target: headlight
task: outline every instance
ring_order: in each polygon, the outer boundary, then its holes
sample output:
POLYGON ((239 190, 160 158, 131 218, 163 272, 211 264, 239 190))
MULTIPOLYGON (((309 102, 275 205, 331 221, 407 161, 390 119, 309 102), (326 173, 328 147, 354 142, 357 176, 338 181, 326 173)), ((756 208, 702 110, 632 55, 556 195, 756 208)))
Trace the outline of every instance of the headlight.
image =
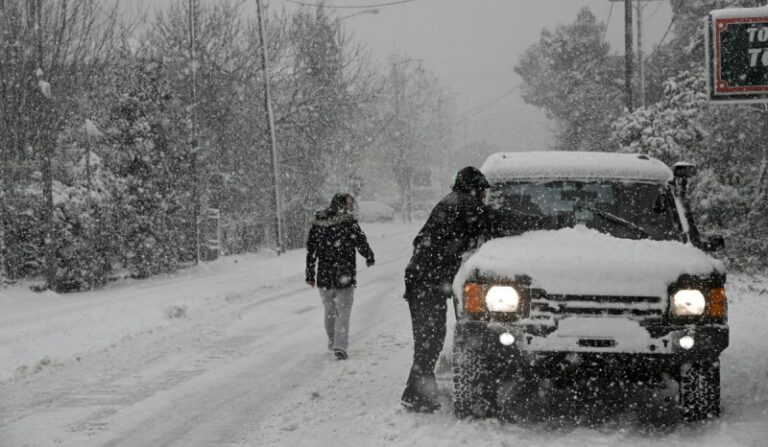
POLYGON ((684 289, 676 292, 672 298, 672 311, 675 316, 699 316, 704 313, 706 302, 705 297, 700 290, 684 289))
POLYGON ((512 286, 491 286, 487 292, 485 297, 485 301, 487 309, 492 312, 516 312, 518 309, 520 301, 520 297, 517 291, 512 286))

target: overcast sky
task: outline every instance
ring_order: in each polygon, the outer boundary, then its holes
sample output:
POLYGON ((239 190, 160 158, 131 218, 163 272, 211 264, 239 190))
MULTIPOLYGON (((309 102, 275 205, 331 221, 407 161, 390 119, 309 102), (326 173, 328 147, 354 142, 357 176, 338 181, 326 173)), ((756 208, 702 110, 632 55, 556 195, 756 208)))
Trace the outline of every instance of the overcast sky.
MULTIPOLYGON (((601 22, 610 19, 607 35, 614 52, 623 54, 624 2, 613 3, 608 0, 417 0, 378 8, 378 14, 354 14, 367 9, 333 8, 337 6, 362 6, 395 2, 399 0, 326 0, 326 5, 333 16, 345 17, 344 24, 357 40, 366 44, 376 60, 383 64, 388 53, 406 53, 412 58, 421 60, 424 67, 435 73, 446 88, 455 95, 458 113, 479 108, 478 112, 456 126, 455 133, 459 139, 484 140, 508 150, 541 149, 549 144, 549 124, 541 111, 525 104, 517 92, 505 95, 520 82, 512 70, 524 50, 538 41, 542 29, 573 22, 581 7, 588 6, 601 22)), ((647 51, 660 40, 670 23, 671 13, 668 1, 648 1, 645 8, 644 47, 647 51)), ((270 8, 292 10, 300 6, 287 0, 269 0, 270 8)), ((255 0, 245 0, 249 13, 254 11, 255 0)), ((154 0, 151 5, 165 5, 174 0, 154 0)), ((312 4, 316 0, 301 0, 312 4)), ((218 0, 199 0, 203 3, 218 0)))
MULTIPOLYGON (((378 14, 363 14, 347 18, 344 22, 360 41, 366 42, 375 56, 381 60, 390 52, 406 52, 413 58, 421 59, 425 67, 433 71, 448 88, 455 93, 459 112, 480 107, 483 111, 471 116, 466 123, 459 123, 456 133, 462 140, 466 129, 468 140, 485 139, 503 149, 518 150, 527 148, 539 149, 549 143, 548 123, 541 111, 525 104, 516 91, 488 108, 481 107, 493 102, 520 83, 512 68, 524 50, 538 41, 542 29, 573 22, 581 7, 588 6, 601 22, 610 18, 607 36, 615 52, 624 52, 624 3, 612 3, 607 0, 416 0, 409 3, 380 7, 378 14)), ((652 1, 645 6, 644 46, 647 50, 660 40, 672 19, 668 1, 652 1)), ((365 5, 379 2, 368 0, 335 0, 328 5, 365 5)), ((338 9, 338 15, 344 17, 357 11, 350 9, 338 9)), ((290 5, 286 0, 272 0, 273 5, 283 2, 290 5)))

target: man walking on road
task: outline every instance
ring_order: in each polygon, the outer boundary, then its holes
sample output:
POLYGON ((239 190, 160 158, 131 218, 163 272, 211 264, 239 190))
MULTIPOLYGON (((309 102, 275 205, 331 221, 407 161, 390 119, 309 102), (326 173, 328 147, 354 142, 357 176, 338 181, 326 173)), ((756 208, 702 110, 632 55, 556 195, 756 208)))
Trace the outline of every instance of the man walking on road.
POLYGON ((356 249, 365 258, 367 267, 374 265, 374 255, 362 230, 353 216, 354 200, 350 194, 341 193, 334 196, 329 207, 316 213, 307 241, 306 272, 306 283, 312 287, 318 286, 324 307, 324 318, 325 328, 328 338, 328 349, 332 350, 336 359, 343 360, 347 358, 349 326, 354 289, 356 285, 356 249), (314 274, 317 266, 317 276, 314 274))
POLYGON ((443 346, 446 333, 447 300, 452 297, 452 282, 460 266, 462 253, 475 246, 486 225, 485 221, 488 217, 488 212, 483 202, 489 184, 485 177, 477 168, 467 167, 458 172, 452 191, 435 206, 425 224, 413 242, 414 251, 405 273, 405 298, 408 302, 411 316, 414 341, 414 354, 413 363, 401 401, 404 407, 411 411, 432 412, 440 407, 436 399, 437 386, 434 371, 435 365, 443 346))

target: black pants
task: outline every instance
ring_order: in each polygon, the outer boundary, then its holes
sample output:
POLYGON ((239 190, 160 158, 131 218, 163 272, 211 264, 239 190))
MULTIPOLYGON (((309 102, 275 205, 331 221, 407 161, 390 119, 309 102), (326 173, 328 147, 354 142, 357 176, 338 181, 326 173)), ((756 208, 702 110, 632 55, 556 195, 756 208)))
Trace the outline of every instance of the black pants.
POLYGON ((413 362, 410 373, 402 399, 405 402, 417 405, 427 405, 434 402, 436 396, 437 386, 434 371, 439 355, 443 347, 446 333, 446 321, 447 299, 451 297, 437 287, 425 287, 412 294, 409 300, 409 304, 414 340, 414 353, 413 362))

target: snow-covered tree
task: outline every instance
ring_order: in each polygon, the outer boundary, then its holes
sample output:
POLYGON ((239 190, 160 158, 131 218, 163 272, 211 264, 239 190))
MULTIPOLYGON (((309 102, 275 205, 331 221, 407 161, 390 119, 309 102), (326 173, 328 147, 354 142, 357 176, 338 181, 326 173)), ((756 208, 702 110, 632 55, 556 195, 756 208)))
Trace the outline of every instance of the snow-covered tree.
POLYGON ((528 48, 514 69, 522 78, 522 97, 528 103, 544 109, 549 117, 558 123, 557 148, 567 150, 615 150, 610 127, 611 121, 620 115, 623 108, 623 66, 620 57, 609 54, 609 45, 605 38, 605 25, 598 22, 589 8, 582 8, 574 24, 558 26, 555 31, 544 30, 538 43, 528 48))
POLYGON ((116 229, 121 246, 122 261, 135 277, 143 277, 162 272, 172 271, 181 263, 194 260, 194 241, 191 208, 192 173, 188 148, 185 144, 183 104, 173 94, 163 73, 163 59, 150 48, 136 55, 124 68, 124 88, 102 128, 111 143, 104 162, 119 180, 111 192, 115 209, 115 218, 119 225, 116 229))
POLYGON ((82 290, 96 288, 106 283, 114 272, 113 268, 119 259, 119 248, 114 230, 118 223, 112 207, 112 197, 110 191, 114 189, 116 180, 110 171, 105 169, 100 157, 94 154, 88 154, 90 161, 86 164, 86 156, 81 147, 73 146, 68 149, 84 153, 68 172, 72 175, 67 184, 57 181, 54 186, 54 197, 56 226, 60 241, 56 254, 57 268, 56 289, 60 291, 82 290))
POLYGON ((696 156, 706 135, 701 122, 707 98, 703 79, 699 73, 686 72, 664 83, 664 94, 661 101, 646 108, 641 108, 616 120, 613 125, 623 151, 643 153, 659 158, 669 164, 696 156))
POLYGON ((2 256, 4 273, 8 279, 13 280, 40 275, 44 274, 45 244, 44 246, 45 212, 42 191, 42 175, 33 163, 17 163, 14 167, 15 174, 20 176, 17 181, 12 182, 6 177, 3 182, 2 205, 0 212, 0 224, 3 228, 4 243, 0 246, 4 251, 2 256))
MULTIPOLYGON (((263 86, 259 61, 259 43, 253 39, 255 25, 244 14, 242 2, 226 1, 211 3, 178 0, 153 20, 148 39, 149 45, 164 55, 163 74, 175 96, 184 104, 186 124, 184 143, 195 158, 195 185, 197 209, 211 207, 220 210, 225 252, 234 253, 257 249, 263 238, 263 227, 270 210, 269 201, 271 194, 261 194, 269 189, 270 158, 265 146, 261 151, 260 139, 267 134, 263 118, 263 86)), ((267 31, 271 52, 284 44, 282 18, 269 22, 267 31)))
POLYGON ((434 74, 424 68, 421 63, 405 54, 390 56, 389 69, 381 99, 382 112, 387 121, 382 136, 380 151, 384 158, 383 163, 388 166, 398 188, 399 202, 397 206, 405 221, 410 221, 414 205, 417 179, 423 178, 428 181, 432 175, 432 169, 443 166, 449 138, 451 119, 446 107, 447 97, 434 74))
POLYGON ((351 192, 359 175, 358 169, 367 141, 364 133, 369 127, 362 122, 369 117, 368 108, 374 98, 374 86, 367 56, 348 36, 338 21, 331 18, 323 5, 313 9, 302 8, 291 16, 287 35, 289 47, 280 59, 272 55, 278 69, 274 76, 278 146, 280 151, 279 181, 282 192, 286 242, 289 248, 303 246, 312 212, 327 205, 332 193, 343 191, 351 192))
POLYGON ((622 151, 644 153, 657 157, 669 164, 679 161, 695 162, 699 167, 699 173, 693 182, 690 197, 704 231, 723 233, 728 237, 728 255, 732 262, 745 265, 764 265, 768 260, 767 228, 765 224, 768 214, 766 203, 768 156, 768 147, 765 143, 768 133, 765 129, 765 123, 768 118, 768 110, 762 107, 713 105, 708 102, 705 87, 704 73, 701 69, 694 72, 684 72, 664 83, 664 94, 659 102, 622 117, 614 123, 614 130, 622 151))
MULTIPOLYGON (((264 109, 260 43, 254 18, 245 16, 243 3, 235 0, 208 2, 178 0, 148 20, 141 36, 117 14, 119 9, 98 8, 97 0, 73 0, 66 2, 7 0, 0 3, 0 48, 24 51, 0 51, 2 85, 16 86, 0 92, 4 120, 0 125, 0 262, 3 279, 33 278, 56 269, 49 284, 62 291, 98 287, 123 269, 137 278, 170 271, 195 259, 195 227, 207 206, 220 209, 224 252, 255 251, 262 245, 273 217, 272 164, 264 109)), ((383 83, 365 53, 321 4, 317 9, 303 8, 294 13, 272 12, 265 21, 279 154, 277 167, 289 247, 302 246, 312 212, 325 205, 330 193, 342 190, 358 192, 363 188, 362 168, 380 148, 392 116, 382 93, 383 83)), ((414 148, 431 148, 448 134, 435 113, 418 119, 419 137, 414 148)), ((434 99, 424 107, 435 108, 434 99)))
POLYGON ((0 220, 4 229, 0 249, 6 276, 13 279, 38 275, 46 271, 49 286, 56 287, 55 260, 53 256, 62 246, 54 226, 56 220, 52 189, 61 170, 53 162, 59 154, 58 142, 68 117, 78 112, 80 97, 93 88, 103 69, 112 60, 119 45, 121 31, 130 32, 131 27, 120 20, 116 9, 105 8, 96 4, 99 0, 74 0, 63 2, 5 0, 0 3, 0 83, 5 87, 0 92, 0 181, 3 199, 0 203, 0 220), (47 269, 42 269, 47 257, 49 262, 47 269))

